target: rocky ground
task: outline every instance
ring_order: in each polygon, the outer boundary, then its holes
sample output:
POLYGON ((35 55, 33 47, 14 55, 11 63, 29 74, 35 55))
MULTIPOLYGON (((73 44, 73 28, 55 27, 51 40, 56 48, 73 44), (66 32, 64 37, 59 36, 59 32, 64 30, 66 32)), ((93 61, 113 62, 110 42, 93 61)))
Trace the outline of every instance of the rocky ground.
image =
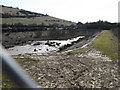
POLYGON ((120 79, 118 71, 118 64, 115 62, 114 62, 107 57, 102 55, 101 52, 94 49, 88 51, 88 53, 82 54, 68 55, 68 52, 57 53, 42 55, 27 55, 13 56, 18 60, 19 60, 23 58, 29 58, 32 60, 30 61, 24 61, 22 65, 27 72, 35 79, 42 88, 81 88, 79 87, 86 88, 99 88, 103 87, 108 88, 115 88, 119 87, 119 83, 118 85, 120 79), (35 62, 37 63, 32 63, 35 62))

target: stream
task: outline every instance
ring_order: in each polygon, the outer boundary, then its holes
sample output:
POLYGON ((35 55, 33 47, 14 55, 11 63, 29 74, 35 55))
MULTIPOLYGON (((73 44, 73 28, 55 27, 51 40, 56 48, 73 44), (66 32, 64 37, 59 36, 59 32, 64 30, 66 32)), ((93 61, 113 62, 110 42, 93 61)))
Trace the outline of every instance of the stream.
POLYGON ((52 40, 38 41, 29 41, 29 43, 25 45, 19 46, 15 46, 11 48, 8 48, 7 50, 10 55, 14 55, 25 54, 36 54, 34 53, 39 54, 43 54, 48 53, 55 52, 59 51, 60 48, 68 45, 68 46, 73 44, 77 42, 81 39, 85 38, 85 36, 80 36, 78 37, 66 40, 52 40))

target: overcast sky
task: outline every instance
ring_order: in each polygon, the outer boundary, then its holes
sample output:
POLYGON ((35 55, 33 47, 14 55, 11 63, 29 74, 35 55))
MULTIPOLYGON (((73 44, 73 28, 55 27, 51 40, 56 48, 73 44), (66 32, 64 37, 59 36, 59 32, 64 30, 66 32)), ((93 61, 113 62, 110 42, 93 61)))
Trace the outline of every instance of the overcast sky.
POLYGON ((112 22, 118 22, 118 3, 120 0, 0 0, 0 5, 5 5, 15 7, 20 7, 18 8, 23 9, 35 12, 46 14, 48 14, 48 15, 63 19, 76 22, 80 22, 79 21, 83 23, 88 22, 92 22, 96 21, 101 20, 112 22))

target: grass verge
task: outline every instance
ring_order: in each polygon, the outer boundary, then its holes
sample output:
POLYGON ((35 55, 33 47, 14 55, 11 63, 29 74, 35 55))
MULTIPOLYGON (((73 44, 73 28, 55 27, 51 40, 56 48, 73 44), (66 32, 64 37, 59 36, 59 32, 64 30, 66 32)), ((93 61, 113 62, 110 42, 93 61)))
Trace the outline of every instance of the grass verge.
POLYGON ((90 48, 88 46, 87 48, 83 48, 78 50, 75 50, 71 52, 68 52, 67 55, 79 54, 83 54, 87 52, 90 48))
POLYGON ((88 47, 73 51, 68 53, 68 55, 77 54, 83 54, 90 50, 90 49, 94 48, 102 52, 102 54, 107 56, 111 58, 113 60, 118 60, 120 57, 118 57, 118 41, 116 37, 112 34, 110 30, 104 30, 102 34, 95 39, 95 41, 93 41, 93 43, 89 46, 88 47))
POLYGON ((102 34, 98 37, 96 39, 92 44, 92 46, 91 44, 92 48, 95 48, 103 52, 101 53, 109 57, 113 60, 117 60, 118 58, 118 51, 117 38, 114 36, 113 35, 111 32, 112 31, 106 30, 104 30, 102 34))

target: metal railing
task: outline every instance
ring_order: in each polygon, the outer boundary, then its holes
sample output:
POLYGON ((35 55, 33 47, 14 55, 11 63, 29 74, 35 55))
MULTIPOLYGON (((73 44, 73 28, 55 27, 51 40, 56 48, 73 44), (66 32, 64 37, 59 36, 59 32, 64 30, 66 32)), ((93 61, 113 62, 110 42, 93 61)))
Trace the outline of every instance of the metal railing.
POLYGON ((0 65, 3 65, 1 66, 3 71, 9 76, 10 76, 11 79, 21 88, 32 88, 30 89, 35 88, 40 88, 34 80, 21 68, 17 62, 14 62, 16 61, 12 59, 6 52, 2 47, 1 45, 0 48, 0 62, 1 64, 0 65))

